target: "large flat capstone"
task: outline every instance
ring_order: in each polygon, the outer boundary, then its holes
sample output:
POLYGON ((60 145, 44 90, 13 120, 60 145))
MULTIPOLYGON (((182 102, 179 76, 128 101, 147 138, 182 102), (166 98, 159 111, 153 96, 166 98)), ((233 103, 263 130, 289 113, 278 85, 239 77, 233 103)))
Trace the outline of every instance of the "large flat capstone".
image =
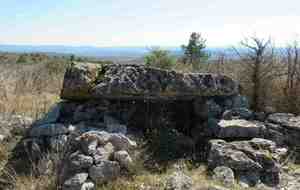
POLYGON ((173 71, 169 71, 146 67, 143 65, 129 65, 111 64, 105 65, 86 63, 76 63, 69 67, 66 72, 64 80, 63 87, 61 94, 61 98, 66 99, 73 100, 96 99, 100 98, 137 99, 162 99, 166 98, 185 99, 189 99, 201 96, 228 96, 238 94, 238 84, 230 78, 223 75, 219 75, 207 73, 181 73, 173 71))

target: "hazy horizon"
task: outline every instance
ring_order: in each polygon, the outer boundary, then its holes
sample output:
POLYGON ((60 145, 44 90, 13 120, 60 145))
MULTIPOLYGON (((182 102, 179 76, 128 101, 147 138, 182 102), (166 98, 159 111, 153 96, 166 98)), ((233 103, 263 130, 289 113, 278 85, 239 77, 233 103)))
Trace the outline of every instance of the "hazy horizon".
POLYGON ((230 0, 226 1, 216 0, 207 1, 197 0, 178 1, 170 0, 153 0, 149 2, 134 0, 123 1, 119 0, 84 0, 61 0, 43 1, 31 0, 25 1, 12 0, 3 2, 0 11, 0 27, 1 33, 0 44, 23 45, 32 45, 36 46, 43 45, 83 46, 106 47, 149 47, 153 46, 176 47, 187 43, 189 36, 191 32, 200 32, 207 41, 207 45, 211 47, 225 47, 235 45, 245 37, 254 35, 260 38, 272 38, 276 44, 283 45, 299 38, 300 30, 300 10, 300 2, 295 0, 277 1, 266 0, 262 1, 257 0, 247 1, 230 0))

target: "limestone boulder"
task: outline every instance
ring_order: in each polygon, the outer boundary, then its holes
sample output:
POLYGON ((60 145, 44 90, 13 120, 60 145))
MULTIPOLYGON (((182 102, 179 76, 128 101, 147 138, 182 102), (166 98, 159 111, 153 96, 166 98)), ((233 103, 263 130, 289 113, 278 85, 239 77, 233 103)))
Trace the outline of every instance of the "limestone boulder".
POLYGON ((284 113, 275 113, 268 116, 268 121, 272 123, 278 124, 286 128, 294 130, 300 131, 300 116, 295 116, 294 114, 284 113))
POLYGON ((274 114, 270 114, 267 119, 270 123, 280 124, 281 125, 285 123, 288 123, 291 118, 295 117, 295 115, 294 114, 286 113, 272 113, 274 114))
POLYGON ((230 168, 234 170, 243 171, 252 170, 256 170, 260 171, 263 167, 261 165, 250 158, 249 158, 245 152, 241 151, 235 149, 234 146, 227 142, 222 140, 211 140, 210 143, 210 149, 208 159, 208 164, 210 168, 215 168, 219 166, 225 166, 230 168))
POLYGON ((211 168, 215 168, 219 166, 225 166, 231 168, 240 179, 243 179, 239 182, 241 182, 250 186, 253 186, 257 184, 261 181, 266 184, 271 186, 279 184, 279 177, 280 169, 278 159, 278 149, 275 143, 269 140, 257 138, 255 138, 249 141, 239 141, 227 142, 223 140, 210 140, 210 149, 208 159, 208 166, 211 168))
POLYGON ((130 64, 126 65, 112 64, 105 65, 84 63, 76 63, 67 69, 64 79, 63 88, 61 94, 61 98, 69 100, 98 99, 105 97, 105 98, 136 99, 140 98, 145 99, 178 98, 189 99, 202 96, 226 96, 238 94, 238 85, 231 78, 221 75, 201 73, 181 73, 173 71, 167 71, 154 68, 150 68, 143 65, 134 65, 130 64))
POLYGON ((265 129, 265 127, 263 123, 255 121, 249 121, 241 119, 235 119, 231 120, 220 120, 218 124, 219 131, 217 135, 218 138, 248 138, 263 137, 265 129))
POLYGON ((99 71, 101 71, 101 66, 97 64, 83 63, 75 63, 70 67, 68 68, 65 74, 65 78, 63 83, 63 87, 61 93, 61 97, 64 99, 83 99, 90 98, 91 96, 90 92, 94 87, 97 80, 99 73, 100 75, 99 71))
POLYGON ((269 115, 266 121, 267 132, 266 136, 267 135, 269 139, 272 139, 281 145, 297 146, 300 142, 300 116, 295 116, 294 114, 284 113, 274 113, 269 115))

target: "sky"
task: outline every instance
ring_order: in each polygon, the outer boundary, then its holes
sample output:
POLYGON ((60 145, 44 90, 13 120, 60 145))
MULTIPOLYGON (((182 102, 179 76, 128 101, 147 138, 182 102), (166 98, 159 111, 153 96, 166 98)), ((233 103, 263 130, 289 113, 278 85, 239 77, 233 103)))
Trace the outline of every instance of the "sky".
POLYGON ((215 47, 235 45, 245 37, 254 36, 261 38, 272 38, 276 44, 283 45, 300 38, 300 0, 196 0, 73 0, 1 0, 0 13, 0 44, 47 45, 97 46, 101 47, 140 46, 179 46, 187 43, 189 36, 191 32, 199 32, 207 41, 207 45, 215 47))

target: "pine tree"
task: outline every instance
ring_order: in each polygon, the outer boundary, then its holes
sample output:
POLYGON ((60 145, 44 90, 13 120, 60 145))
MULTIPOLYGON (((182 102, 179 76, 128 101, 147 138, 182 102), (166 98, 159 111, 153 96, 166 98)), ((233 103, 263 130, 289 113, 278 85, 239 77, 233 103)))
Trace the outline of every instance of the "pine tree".
POLYGON ((183 52, 184 50, 183 62, 186 64, 192 64, 192 65, 195 70, 199 69, 200 62, 207 60, 208 56, 208 55, 204 50, 206 47, 206 39, 202 38, 200 33, 193 32, 190 37, 189 42, 187 46, 183 45, 182 46, 183 52))

